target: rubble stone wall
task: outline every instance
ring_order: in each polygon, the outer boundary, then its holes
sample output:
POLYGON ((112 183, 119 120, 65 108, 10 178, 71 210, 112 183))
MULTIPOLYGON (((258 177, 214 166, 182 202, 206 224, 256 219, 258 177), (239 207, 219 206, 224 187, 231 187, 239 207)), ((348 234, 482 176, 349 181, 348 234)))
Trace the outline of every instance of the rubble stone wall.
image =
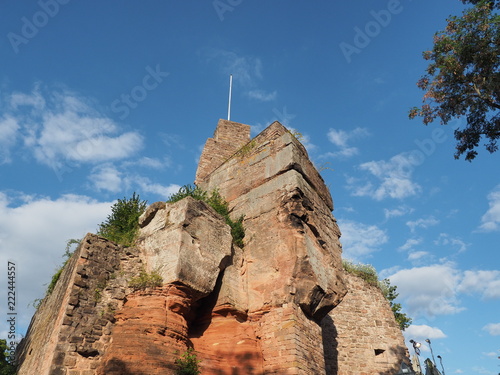
POLYGON ((114 313, 122 307, 126 293, 127 280, 138 272, 140 261, 137 249, 123 247, 96 235, 87 234, 65 267, 51 295, 44 300, 33 317, 27 334, 18 351, 18 357, 21 364, 17 375, 47 374, 54 375, 93 375, 101 360, 103 354, 109 346, 111 331, 115 321, 114 313))
POLYGON ((357 276, 346 273, 344 277, 349 291, 340 304, 322 321, 323 333, 323 344, 325 349, 326 375, 387 375, 394 374, 399 370, 401 362, 408 360, 408 354, 402 333, 395 319, 389 304, 378 287, 372 286, 357 276))

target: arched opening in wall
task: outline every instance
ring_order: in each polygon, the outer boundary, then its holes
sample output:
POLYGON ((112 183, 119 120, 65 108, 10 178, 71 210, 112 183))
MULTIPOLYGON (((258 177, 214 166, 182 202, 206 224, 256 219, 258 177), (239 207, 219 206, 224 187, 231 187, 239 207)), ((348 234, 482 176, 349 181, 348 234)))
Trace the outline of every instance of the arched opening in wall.
POLYGON ((325 364, 325 375, 337 375, 338 371, 338 340, 337 342, 338 333, 333 320, 329 315, 326 315, 321 322, 322 334, 323 347, 325 364))

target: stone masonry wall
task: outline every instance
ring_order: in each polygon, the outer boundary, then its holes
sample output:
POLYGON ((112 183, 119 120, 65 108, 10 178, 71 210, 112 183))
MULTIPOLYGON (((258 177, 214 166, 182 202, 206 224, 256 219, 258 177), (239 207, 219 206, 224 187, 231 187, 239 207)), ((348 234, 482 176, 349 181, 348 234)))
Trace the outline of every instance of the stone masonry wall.
POLYGON ((21 364, 17 375, 93 375, 101 360, 103 354, 109 346, 111 331, 115 321, 114 313, 122 307, 126 292, 127 281, 138 273, 140 265, 137 249, 123 247, 96 235, 88 234, 83 240, 65 267, 51 295, 43 301, 32 319, 25 341, 20 344, 17 355, 21 364))
POLYGON ((213 137, 207 140, 200 158, 195 180, 196 184, 204 179, 238 150, 250 141, 250 126, 226 120, 221 119, 218 123, 216 130, 213 137))
POLYGON ((395 320, 389 303, 378 288, 370 285, 359 277, 346 273, 345 278, 349 292, 344 298, 342 302, 325 317, 322 322, 323 332, 323 344, 325 349, 326 375, 393 375, 399 370, 402 361, 408 362, 408 355, 401 330, 395 320))

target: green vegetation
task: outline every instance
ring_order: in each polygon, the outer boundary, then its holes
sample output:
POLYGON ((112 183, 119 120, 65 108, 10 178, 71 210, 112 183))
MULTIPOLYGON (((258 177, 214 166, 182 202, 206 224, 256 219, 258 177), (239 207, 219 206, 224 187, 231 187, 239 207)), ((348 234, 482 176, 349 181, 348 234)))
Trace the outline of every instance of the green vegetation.
POLYGON ((300 142, 301 142, 305 139, 304 138, 303 134, 298 131, 294 129, 290 130, 289 130, 292 135, 300 142))
MULTIPOLYGON (((73 254, 75 250, 71 251, 72 246, 74 245, 78 246, 80 244, 81 240, 77 239, 69 239, 66 244, 65 252, 62 257, 66 257, 66 259, 62 265, 58 268, 53 276, 52 275, 51 281, 47 287, 46 296, 50 295, 53 291, 60 277, 64 268, 73 254)), ((37 301, 40 302, 42 301, 37 301)))
POLYGON ((373 286, 379 287, 379 282, 378 275, 375 269, 372 265, 366 264, 355 264, 346 260, 343 260, 343 267, 346 272, 353 274, 363 279, 369 284, 373 286))
POLYGON ((390 284, 389 279, 385 279, 381 281, 379 285, 385 297, 389 302, 397 323, 398 323, 402 331, 409 327, 413 320, 405 314, 401 312, 402 308, 401 304, 392 302, 400 295, 396 291, 397 287, 390 284))
POLYGON ((429 62, 425 75, 417 82, 417 86, 425 92, 422 106, 410 109, 409 118, 421 117, 425 126, 438 118, 443 126, 453 119, 465 118, 465 126, 455 130, 456 148, 455 159, 465 154, 465 160, 472 161, 476 156, 479 143, 484 140, 486 150, 492 153, 498 150, 497 142, 500 137, 500 26, 500 2, 492 0, 462 0, 462 2, 475 4, 463 12, 461 16, 454 16, 449 18, 445 29, 436 33, 434 37, 434 45, 432 49, 423 53, 423 58, 429 62))
POLYGON ((238 156, 243 158, 244 157, 246 156, 255 148, 256 144, 256 140, 254 139, 252 139, 252 140, 241 148, 237 153, 238 156))
POLYGON ((233 243, 240 247, 244 247, 243 239, 245 235, 243 224, 244 215, 240 216, 235 222, 229 217, 229 209, 228 202, 224 200, 224 199, 216 189, 209 193, 196 186, 186 185, 181 187, 179 191, 171 196, 167 201, 167 203, 174 203, 188 196, 190 196, 194 198, 205 202, 224 218, 226 222, 231 228, 231 234, 233 239, 233 243))
POLYGON ((176 375, 197 375, 201 373, 199 368, 199 364, 201 361, 197 359, 197 357, 192 348, 190 348, 179 358, 175 362, 177 366, 176 375))
POLYGON ((10 363, 8 359, 9 357, 9 348, 5 339, 0 339, 0 375, 15 375, 16 371, 16 369, 14 365, 10 363))
POLYGON ((129 199, 126 198, 120 199, 112 206, 112 212, 103 223, 100 223, 97 234, 119 244, 126 246, 131 246, 134 244, 139 229, 138 222, 139 217, 145 210, 147 206, 147 201, 141 201, 139 195, 134 192, 132 197, 129 199))
POLYGON ((141 270, 139 276, 132 278, 129 283, 129 287, 133 288, 135 290, 144 290, 148 288, 152 288, 159 287, 163 284, 163 280, 160 274, 156 271, 152 271, 151 273, 147 273, 145 270, 141 270))
POLYGON ((371 285, 379 288, 389 303, 393 312, 396 321, 402 331, 409 327, 413 320, 405 314, 401 312, 402 308, 401 304, 393 302, 398 297, 399 293, 396 293, 397 287, 390 285, 389 279, 379 280, 378 275, 375 269, 372 265, 364 264, 355 264, 346 260, 343 260, 343 267, 345 271, 361 278, 371 285))

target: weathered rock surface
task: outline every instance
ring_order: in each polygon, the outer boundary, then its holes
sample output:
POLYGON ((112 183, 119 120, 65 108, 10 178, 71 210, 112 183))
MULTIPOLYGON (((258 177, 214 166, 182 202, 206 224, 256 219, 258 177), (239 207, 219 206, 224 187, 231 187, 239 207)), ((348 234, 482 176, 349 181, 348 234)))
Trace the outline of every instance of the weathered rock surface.
POLYGON ((162 277, 165 283, 180 283, 190 287, 204 297, 213 290, 220 271, 224 269, 231 255, 232 238, 229 226, 225 224, 224 219, 204 202, 196 200, 190 196, 182 200, 173 204, 158 202, 149 207, 139 220, 140 229, 138 245, 141 249, 149 271, 156 270, 162 277))
POLYGON ((389 305, 379 290, 343 272, 341 258, 340 231, 332 214, 333 202, 323 180, 310 161, 304 146, 285 128, 276 121, 251 141, 249 126, 220 119, 213 138, 208 140, 201 156, 196 178, 197 185, 208 191, 217 189, 229 203, 233 220, 244 214, 244 249, 233 244, 229 227, 222 217, 204 203, 190 198, 171 204, 160 202, 152 204, 140 218, 139 239, 135 248, 123 248, 94 235, 88 235, 65 269, 52 295, 45 299, 32 321, 27 337, 20 349, 20 375, 129 375, 174 374, 175 359, 189 347, 196 349, 203 375, 262 374, 388 374, 396 371, 405 355, 404 342, 389 305), (128 287, 128 282, 142 270, 159 272, 164 284, 158 288, 135 291, 128 287))
POLYGON ((221 290, 216 308, 225 304, 228 311, 232 302, 235 311, 247 311, 248 319, 257 324, 256 332, 259 337, 270 337, 261 341, 262 355, 264 359, 264 373, 321 373, 323 352, 320 339, 321 330, 318 324, 328 312, 338 304, 347 291, 342 280, 341 247, 339 242, 340 232, 331 212, 333 205, 331 197, 322 179, 308 158, 306 150, 294 136, 280 124, 275 122, 214 170, 198 181, 198 185, 208 191, 217 189, 229 202, 234 218, 244 215, 245 245, 241 259, 227 268, 226 272, 231 278, 223 278, 222 285, 243 284, 246 293, 233 294, 230 286, 221 290), (276 336, 266 330, 280 322, 288 322, 286 328, 276 336), (277 346, 285 349, 276 350, 277 346))

